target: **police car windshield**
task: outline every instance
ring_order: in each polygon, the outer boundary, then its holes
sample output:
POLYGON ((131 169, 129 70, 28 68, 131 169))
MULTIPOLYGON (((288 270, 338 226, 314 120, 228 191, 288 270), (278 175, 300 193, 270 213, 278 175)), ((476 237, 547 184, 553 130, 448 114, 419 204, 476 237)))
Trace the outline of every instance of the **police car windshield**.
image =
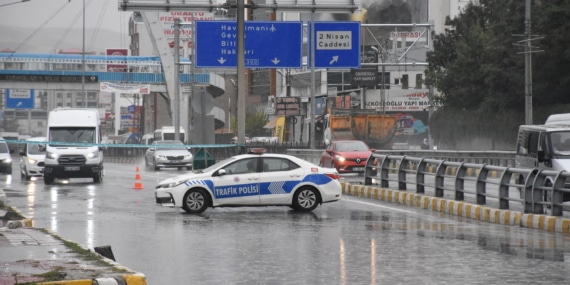
POLYGON ((230 157, 216 163, 204 169, 198 170, 196 170, 193 172, 200 173, 212 171, 218 168, 223 165, 235 160, 237 158, 233 157, 230 157))
POLYGON ((561 155, 566 156, 570 155, 570 131, 563 131, 561 132, 552 132, 550 135, 551 142, 552 146, 552 151, 554 155, 561 155))

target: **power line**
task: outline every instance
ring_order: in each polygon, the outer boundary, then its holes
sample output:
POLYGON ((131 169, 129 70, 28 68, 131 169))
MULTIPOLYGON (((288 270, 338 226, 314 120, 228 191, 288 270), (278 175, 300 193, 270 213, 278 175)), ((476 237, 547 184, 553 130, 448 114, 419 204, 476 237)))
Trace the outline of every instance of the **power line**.
POLYGON ((52 15, 43 23, 26 38, 14 49, 17 51, 22 47, 32 38, 44 27, 45 27, 47 23, 48 23, 56 17, 63 9, 69 2, 66 2, 52 15))
POLYGON ((101 13, 99 13, 99 17, 97 21, 96 27, 92 37, 91 38, 88 46, 88 50, 92 50, 95 43, 97 39, 99 32, 100 32, 102 23, 104 19, 109 2, 109 0, 105 0, 105 2, 101 11, 101 13))

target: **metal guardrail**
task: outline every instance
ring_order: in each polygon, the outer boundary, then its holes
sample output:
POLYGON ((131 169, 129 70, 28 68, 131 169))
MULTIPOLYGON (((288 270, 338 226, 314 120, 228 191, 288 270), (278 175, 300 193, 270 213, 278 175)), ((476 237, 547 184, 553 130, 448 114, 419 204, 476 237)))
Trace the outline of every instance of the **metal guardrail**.
MULTIPOLYGON (((363 179, 364 185, 372 185, 373 180, 377 181, 381 187, 389 187, 396 182, 396 190, 407 191, 408 187, 413 185, 417 194, 426 194, 426 189, 432 189, 435 197, 444 197, 445 192, 450 193, 456 201, 464 201, 467 196, 473 196, 477 205, 489 205, 487 198, 495 198, 498 202, 498 209, 510 209, 514 202, 518 206, 523 205, 523 213, 543 214, 548 206, 551 216, 563 216, 564 196, 570 194, 570 173, 547 170, 514 168, 514 152, 494 151, 441 151, 419 150, 378 150, 368 159, 363 179), (519 198, 509 196, 509 189, 517 189, 521 194, 519 198)), ((106 159, 124 162, 122 158, 128 158, 127 163, 142 158, 148 146, 142 145, 106 145, 106 159)), ((189 146, 206 149, 218 161, 237 154, 239 150, 238 145, 189 145, 189 146)), ((306 160, 318 165, 323 149, 286 148, 279 150, 286 153, 306 160)), ((272 152, 279 152, 277 148, 272 152)))
MULTIPOLYGON (((415 157, 421 157, 446 160, 449 161, 475 163, 481 163, 499 166, 515 167, 515 152, 503 151, 456 151, 434 150, 377 150, 376 154, 399 155, 403 155, 415 157)), ((286 154, 294 155, 316 164, 319 165, 320 156, 324 149, 295 149, 291 148, 286 150, 286 154)))
MULTIPOLYGON (((403 155, 382 154, 375 152, 367 161, 364 179, 364 185, 372 185, 373 179, 379 181, 379 185, 386 188, 390 187, 390 182, 398 184, 396 190, 407 191, 408 185, 414 185, 417 194, 426 194, 426 188, 434 189, 435 197, 444 197, 445 190, 452 193, 455 201, 464 201, 467 194, 475 197, 476 205, 487 205, 487 198, 495 198, 499 200, 498 209, 509 209, 513 202, 523 206, 524 213, 544 214, 547 207, 551 209, 550 216, 563 216, 563 194, 570 195, 570 173, 546 170, 513 168, 502 166, 455 161, 403 155), (509 197, 509 189, 515 189, 519 191, 521 198, 509 197), (497 189, 496 194, 490 193, 491 188, 497 189)), ((485 156, 493 152, 485 152, 485 156)), ((430 156, 426 151, 425 156, 430 156)))

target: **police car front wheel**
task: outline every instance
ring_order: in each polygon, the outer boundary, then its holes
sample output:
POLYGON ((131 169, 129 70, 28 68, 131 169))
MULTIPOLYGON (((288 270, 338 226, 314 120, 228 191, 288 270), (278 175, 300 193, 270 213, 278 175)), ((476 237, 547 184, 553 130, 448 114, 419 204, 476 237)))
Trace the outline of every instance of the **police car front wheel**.
POLYGON ((191 189, 185 194, 183 202, 183 209, 188 213, 200 213, 206 210, 209 205, 209 197, 204 190, 200 189, 191 189))

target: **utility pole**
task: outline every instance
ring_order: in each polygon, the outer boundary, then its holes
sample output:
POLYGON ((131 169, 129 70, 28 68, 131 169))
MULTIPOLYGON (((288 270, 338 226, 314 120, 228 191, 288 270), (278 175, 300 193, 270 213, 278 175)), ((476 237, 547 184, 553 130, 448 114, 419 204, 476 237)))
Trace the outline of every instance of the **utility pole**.
POLYGON ((83 102, 83 107, 87 108, 87 93, 85 87, 85 70, 86 72, 85 49, 85 0, 83 0, 82 17, 82 22, 83 20, 82 27, 82 80, 81 78, 82 86, 82 91, 84 99, 83 102))
POLYGON ((533 123, 532 92, 532 55, 531 51, 532 47, 531 20, 531 0, 525 0, 525 34, 526 38, 525 49, 525 124, 529 125, 533 123))
POLYGON ((174 139, 180 142, 180 94, 179 89, 180 85, 179 81, 180 75, 180 58, 179 54, 180 40, 180 30, 181 22, 180 18, 174 18, 174 61, 175 65, 174 72, 174 97, 175 103, 174 117, 174 125, 175 135, 174 139))

